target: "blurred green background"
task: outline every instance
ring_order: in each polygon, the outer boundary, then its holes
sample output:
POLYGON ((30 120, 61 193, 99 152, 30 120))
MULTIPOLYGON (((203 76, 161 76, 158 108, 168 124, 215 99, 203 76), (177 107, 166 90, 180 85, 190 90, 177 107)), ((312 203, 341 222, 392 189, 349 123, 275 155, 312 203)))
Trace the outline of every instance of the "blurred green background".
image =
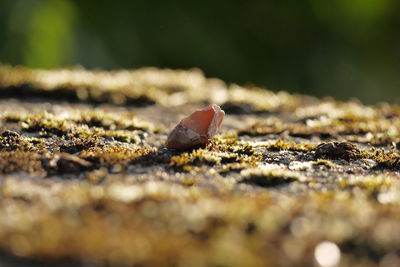
POLYGON ((251 83, 274 90, 284 90, 321 96, 330 95, 342 99, 355 97, 367 103, 374 103, 381 101, 400 102, 400 0, 337 0, 331 1, 315 0, 223 1, 180 1, 176 0, 162 1, 135 0, 129 1, 89 0, 0 0, 0 63, 20 64, 36 68, 49 68, 80 65, 89 68, 116 69, 149 66, 185 69, 195 67, 202 69, 206 75, 241 84, 251 83))

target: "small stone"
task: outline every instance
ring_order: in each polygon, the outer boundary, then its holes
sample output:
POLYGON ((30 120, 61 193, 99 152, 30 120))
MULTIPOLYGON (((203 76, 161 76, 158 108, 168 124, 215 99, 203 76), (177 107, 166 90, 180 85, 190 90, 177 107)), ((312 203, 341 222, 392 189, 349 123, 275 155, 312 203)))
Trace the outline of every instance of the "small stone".
POLYGON ((179 124, 175 127, 168 137, 166 144, 167 149, 182 150, 186 150, 191 149, 197 147, 205 146, 216 133, 222 123, 225 113, 218 105, 212 104, 202 109, 196 111, 189 116, 181 120, 179 124))

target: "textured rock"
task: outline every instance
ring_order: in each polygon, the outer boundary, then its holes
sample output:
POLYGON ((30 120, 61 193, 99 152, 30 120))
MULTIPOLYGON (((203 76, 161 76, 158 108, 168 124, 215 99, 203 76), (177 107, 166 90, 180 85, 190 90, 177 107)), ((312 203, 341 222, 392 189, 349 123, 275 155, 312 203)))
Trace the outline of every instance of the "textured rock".
POLYGON ((180 71, 149 69, 114 72, 75 70, 39 71, 3 66, 0 70, 0 227, 1 264, 13 266, 83 265, 106 266, 310 266, 327 263, 326 253, 332 256, 330 262, 344 266, 399 266, 398 249, 400 245, 400 154, 400 107, 386 104, 366 106, 358 102, 341 102, 330 99, 319 99, 225 84, 218 80, 205 78, 199 71, 180 71), (186 151, 167 150, 165 145, 168 135, 179 120, 196 109, 204 107, 207 103, 215 103, 227 108, 225 118, 220 130, 206 146, 186 151))

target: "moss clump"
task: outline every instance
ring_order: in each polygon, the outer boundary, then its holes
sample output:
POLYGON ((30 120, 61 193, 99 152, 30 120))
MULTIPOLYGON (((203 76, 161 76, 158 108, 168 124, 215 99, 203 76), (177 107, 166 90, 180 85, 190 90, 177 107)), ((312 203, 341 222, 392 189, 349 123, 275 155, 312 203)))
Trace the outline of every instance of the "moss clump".
POLYGON ((110 145, 103 147, 92 147, 85 150, 80 153, 79 157, 86 160, 102 165, 104 164, 106 165, 125 164, 144 156, 150 153, 155 153, 156 149, 148 146, 124 145, 110 145))
POLYGON ((338 185, 342 188, 349 188, 358 187, 364 189, 368 192, 372 193, 383 192, 388 191, 391 187, 395 185, 399 185, 398 178, 393 176, 382 174, 376 175, 369 175, 361 177, 353 176, 346 179, 340 179, 338 185))
POLYGON ((109 130, 102 133, 97 134, 105 138, 111 138, 117 141, 129 143, 137 144, 140 142, 141 138, 141 134, 139 131, 119 130, 109 130))
POLYGON ((184 178, 182 181, 182 185, 190 187, 191 186, 192 186, 196 185, 199 181, 198 179, 191 177, 189 178, 184 178))
POLYGON ((263 120, 256 120, 250 125, 239 131, 239 135, 262 136, 271 134, 275 135, 284 133, 290 136, 295 137, 307 138, 318 137, 322 139, 340 136, 345 136, 356 141, 381 145, 387 145, 397 140, 400 134, 400 120, 398 116, 388 115, 387 112, 396 113, 396 108, 392 107, 386 111, 382 111, 376 108, 367 107, 353 103, 341 103, 326 101, 321 101, 315 105, 311 105, 308 107, 299 107, 293 115, 289 115, 283 119, 271 116, 263 120))
POLYGON ((86 142, 85 140, 96 138, 101 142, 112 141, 117 141, 127 143, 137 144, 142 141, 143 137, 146 136, 143 132, 136 130, 132 131, 126 130, 107 130, 100 128, 94 127, 90 128, 86 125, 82 126, 77 126, 71 129, 71 132, 66 135, 66 139, 73 139, 73 138, 82 140, 82 142, 86 142))
POLYGON ((217 136, 212 142, 211 146, 216 150, 218 150, 224 152, 228 152, 235 153, 241 155, 247 155, 251 156, 253 155, 257 155, 257 153, 254 147, 249 143, 244 141, 238 140, 238 134, 236 133, 229 133, 221 136, 217 136))
POLYGON ((16 172, 22 172, 34 175, 43 175, 45 171, 42 166, 42 161, 48 153, 48 151, 42 141, 35 138, 29 138, 22 136, 16 132, 8 130, 4 130, 0 135, 0 173, 4 173, 6 174, 16 172))
POLYGON ((78 153, 91 147, 99 146, 100 147, 105 145, 96 137, 89 137, 84 139, 82 138, 70 137, 69 140, 66 140, 61 143, 59 147, 60 152, 64 152, 72 154, 78 153))
MULTIPOLYGON (((138 144, 145 135, 149 132, 157 132, 159 129, 146 122, 124 115, 118 116, 112 113, 108 114, 99 111, 77 113, 75 110, 61 115, 44 112, 14 116, 13 120, 20 123, 22 131, 36 134, 42 138, 46 138, 56 136, 66 140, 60 147, 60 151, 75 153, 86 147, 101 143, 98 138, 102 137, 104 141, 108 139, 114 140, 122 142, 138 144)), ((10 140, 3 140, 7 137, 3 137, 2 142, 11 143, 10 148, 16 148, 17 136, 12 145, 10 140)), ((6 113, 0 118, 7 122, 10 114, 6 113)))
POLYGON ((234 153, 217 151, 218 150, 197 149, 189 153, 187 152, 178 155, 172 156, 169 165, 171 167, 181 167, 187 165, 200 165, 204 163, 207 164, 212 165, 231 162, 238 160, 238 154, 234 153))
POLYGON ((116 72, 98 71, 93 72, 81 69, 37 70, 32 70, 21 67, 0 66, 0 79, 1 89, 3 93, 12 95, 16 88, 22 97, 29 96, 47 97, 48 98, 59 99, 60 95, 71 101, 75 101, 101 103, 112 103, 118 105, 129 104, 133 103, 137 105, 148 105, 156 103, 167 106, 176 105, 178 95, 180 104, 195 100, 200 101, 207 100, 214 95, 214 91, 227 90, 223 83, 213 80, 205 78, 201 71, 198 70, 186 71, 161 70, 153 68, 145 68, 137 70, 116 72), (208 91, 204 95, 203 91, 208 91))
POLYGON ((400 156, 398 153, 394 152, 386 152, 383 150, 375 150, 371 152, 365 151, 363 151, 361 155, 363 159, 368 159, 372 160, 376 162, 374 169, 390 169, 399 170, 400 168, 400 156))
POLYGON ((17 151, 0 151, 0 173, 7 174, 17 172, 24 172, 33 175, 41 175, 45 174, 45 170, 43 169, 41 159, 42 161, 43 156, 36 152, 15 150, 17 151))
POLYGON ((220 174, 225 175, 229 174, 231 172, 239 172, 242 170, 243 170, 251 168, 256 168, 259 163, 260 162, 256 159, 252 159, 254 160, 249 159, 242 162, 236 162, 232 163, 224 164, 219 171, 220 174))
POLYGON ((10 151, 17 150, 29 150, 30 146, 29 142, 27 142, 21 138, 21 136, 17 133, 13 131, 8 130, 4 130, 0 135, 0 150, 10 151))
POLYGON ((61 137, 69 135, 86 138, 95 135, 99 136, 112 137, 125 142, 138 142, 138 134, 145 132, 159 132, 159 128, 155 127, 151 124, 140 120, 131 114, 127 113, 118 114, 114 113, 106 113, 102 111, 95 110, 93 111, 86 111, 80 112, 72 111, 60 115, 46 112, 42 112, 17 116, 6 113, 1 116, 0 119, 6 122, 10 120, 11 115, 13 122, 20 122, 22 130, 33 133, 37 133, 43 137, 47 137, 54 135, 61 137))
POLYGON ((251 125, 238 131, 239 136, 243 135, 258 136, 262 136, 270 134, 279 134, 283 132, 284 130, 282 123, 282 122, 274 120, 270 120, 269 122, 265 122, 257 121, 255 122, 251 125))
POLYGON ((301 101, 300 97, 283 92, 276 93, 261 88, 255 87, 248 87, 246 88, 235 85, 233 85, 229 88, 228 95, 229 103, 240 106, 244 104, 248 106, 252 111, 259 112, 273 111, 279 108, 284 109, 290 109, 294 106, 298 105, 301 101), (264 101, 260 101, 261 98, 264 101))
POLYGON ((265 146, 267 149, 275 151, 287 150, 292 151, 309 152, 313 150, 317 146, 305 143, 297 143, 293 141, 288 141, 284 139, 279 139, 272 143, 265 146))
POLYGON ((127 112, 122 113, 118 114, 118 113, 105 112, 102 110, 96 109, 92 111, 86 111, 81 113, 74 118, 74 122, 78 124, 84 124, 90 127, 96 127, 103 128, 106 130, 127 130, 131 131, 136 130, 154 132, 158 132, 161 130, 148 122, 144 122, 138 119, 135 114, 127 112))
POLYGON ((236 134, 227 134, 227 135, 216 137, 205 149, 197 149, 190 152, 183 153, 178 155, 172 156, 169 165, 171 167, 180 168, 184 170, 191 170, 187 165, 197 165, 206 164, 212 166, 217 165, 221 167, 221 172, 227 172, 231 169, 236 169, 238 163, 243 165, 241 166, 254 166, 262 160, 262 155, 256 152, 255 148, 247 142, 239 141, 236 134))
POLYGON ((335 166, 336 165, 332 162, 327 160, 320 159, 311 163, 313 164, 311 165, 318 166, 324 166, 330 169, 331 168, 335 166))
POLYGON ((16 132, 8 130, 7 130, 0 134, 0 150, 7 151, 34 151, 39 152, 43 154, 47 152, 47 148, 46 148, 44 143, 43 140, 36 138, 28 137, 21 135, 16 132))
POLYGON ((65 135, 71 130, 72 124, 65 120, 55 118, 52 114, 48 113, 39 113, 30 116, 26 116, 21 123, 22 129, 28 132, 37 132, 40 136, 45 137, 52 135, 60 136, 65 135))

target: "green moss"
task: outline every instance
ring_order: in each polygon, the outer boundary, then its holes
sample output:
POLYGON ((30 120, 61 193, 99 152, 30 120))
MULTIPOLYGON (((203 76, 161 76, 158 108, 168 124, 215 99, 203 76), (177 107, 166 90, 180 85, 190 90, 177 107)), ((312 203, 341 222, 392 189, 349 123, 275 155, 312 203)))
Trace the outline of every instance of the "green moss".
POLYGON ((4 174, 12 173, 17 172, 23 172, 28 173, 32 175, 42 175, 46 173, 42 166, 41 160, 43 157, 38 152, 24 151, 16 150, 18 151, 0 151, 0 172, 4 174))
POLYGON ((80 158, 97 163, 101 164, 112 165, 124 163, 128 163, 134 160, 156 151, 155 149, 148 146, 143 147, 139 146, 131 145, 109 145, 104 147, 92 147, 85 150, 80 153, 80 158))
MULTIPOLYGON (((393 261, 393 252, 398 250, 400 239, 396 233, 399 228, 400 200, 398 175, 400 107, 386 104, 368 107, 356 102, 341 102, 331 99, 321 100, 236 86, 227 87, 223 82, 207 79, 198 71, 145 70, 112 72, 76 70, 50 71, 0 67, 0 89, 2 93, 0 120, 2 130, 0 134, 0 215, 0 245, 6 256, 17 256, 22 265, 38 258, 43 265, 63 263, 63 259, 95 265, 125 266, 191 266, 194 261, 200 266, 238 265, 243 266, 315 265, 316 247, 328 240, 339 247, 341 260, 339 264, 373 266, 393 261), (226 103, 227 115, 220 132, 206 148, 180 153, 163 148, 168 131, 162 125, 172 126, 181 117, 206 103, 226 103), (317 151, 316 144, 348 141, 356 146, 342 145, 344 155, 357 154, 356 160, 333 162, 322 159, 312 160, 317 151), (84 104, 59 104, 60 92, 71 101, 83 101, 84 104), (91 103, 133 104, 124 107, 112 105, 91 105, 91 103), (382 150, 365 151, 369 145, 381 145, 382 150), (142 108, 142 98, 155 106, 142 108), (146 114, 151 123, 140 119, 137 114, 146 114), (231 114, 233 108, 245 113, 239 116, 231 114), (26 96, 35 96, 38 102, 26 101, 26 96), (252 125, 241 129, 248 121, 252 125), (8 102, 6 94, 14 98, 8 102)), ((336 146, 328 145, 318 149, 322 157, 340 158, 336 146)))
POLYGON ((46 113, 40 113, 29 116, 27 116, 22 120, 21 125, 22 129, 28 132, 38 132, 41 136, 45 137, 53 134, 59 136, 65 135, 69 132, 72 125, 71 123, 65 120, 55 118, 54 115, 44 112, 46 113))
POLYGON ((223 165, 219 171, 219 173, 223 174, 227 174, 231 172, 239 172, 246 169, 257 167, 259 160, 255 159, 249 159, 241 162, 228 163, 223 165))
POLYGON ((0 117, 2 121, 7 122, 21 122, 19 121, 23 120, 23 116, 21 114, 17 113, 11 113, 5 112, 7 113, 3 113, 0 117))
MULTIPOLYGON (((257 120, 249 126, 239 131, 239 135, 262 136, 272 134, 280 134, 284 132, 295 137, 309 138, 316 136, 323 138, 334 137, 341 135, 347 136, 352 135, 357 139, 363 142, 386 145, 396 141, 400 136, 400 119, 396 116, 385 117, 375 110, 359 106, 355 107, 349 104, 348 106, 341 107, 336 114, 333 111, 332 114, 325 115, 321 110, 319 114, 318 105, 312 112, 315 117, 309 118, 302 118, 295 122, 291 121, 279 120, 273 117, 266 120, 257 120)), ((335 109, 334 104, 331 109, 335 109)), ((301 114, 303 112, 297 111, 301 114)))
POLYGON ((328 168, 331 168, 335 166, 335 164, 330 161, 321 159, 318 160, 313 162, 312 161, 312 165, 317 166, 324 166, 328 168))
POLYGON ((117 141, 131 143, 135 143, 135 144, 139 143, 141 139, 139 135, 141 133, 137 131, 119 130, 113 130, 115 131, 110 130, 109 131, 105 131, 104 135, 101 136, 106 137, 110 137, 117 141))
POLYGON ((115 136, 117 138, 124 134, 127 140, 132 138, 128 138, 128 132, 159 132, 160 129, 147 122, 142 121, 136 118, 133 114, 125 113, 121 114, 113 113, 106 113, 95 109, 94 111, 72 112, 65 114, 61 117, 51 113, 45 112, 21 115, 17 115, 8 113, 3 114, 0 118, 6 122, 20 122, 23 130, 38 133, 44 137, 48 135, 54 134, 58 136, 62 136, 72 132, 77 138, 80 131, 85 137, 92 133, 88 131, 85 134, 85 129, 103 129, 101 130, 96 130, 102 132, 103 135, 115 136))
POLYGON ((288 141, 284 139, 279 139, 274 142, 274 143, 267 145, 266 146, 267 149, 272 150, 279 151, 283 150, 296 151, 305 152, 309 152, 315 149, 316 146, 314 145, 309 144, 305 143, 297 143, 293 141, 288 141))
POLYGON ((383 174, 377 174, 379 175, 356 176, 352 176, 346 179, 340 179, 338 185, 342 188, 349 188, 358 187, 366 190, 371 193, 383 192, 388 190, 396 184, 399 184, 398 178, 391 176, 383 174))
POLYGON ((238 135, 262 136, 264 135, 271 134, 279 134, 284 131, 284 130, 283 126, 281 122, 274 121, 269 123, 261 122, 262 121, 257 121, 250 126, 239 130, 238 135))
POLYGON ((240 155, 256 155, 257 153, 255 149, 252 145, 247 142, 239 140, 238 139, 238 134, 236 132, 230 133, 223 135, 215 137, 212 142, 212 147, 217 150, 221 151, 226 152, 236 153, 240 155))
POLYGON ((365 159, 369 159, 375 161, 376 163, 374 167, 376 169, 386 168, 391 169, 396 169, 396 170, 400 169, 400 156, 398 153, 394 152, 386 152, 383 150, 375 150, 371 152, 369 151, 364 151, 361 153, 361 157, 365 159))
POLYGON ((106 112, 97 109, 92 111, 87 111, 80 113, 78 117, 74 121, 78 124, 85 124, 91 127, 99 127, 103 128, 107 130, 127 130, 131 131, 136 130, 154 132, 158 132, 161 130, 148 122, 144 122, 138 119, 135 114, 131 113, 120 113, 122 114, 106 112))
POLYGON ((69 137, 68 140, 65 141, 60 144, 59 149, 62 152, 66 152, 72 154, 85 150, 91 147, 96 147, 94 146, 102 147, 105 145, 100 139, 96 137, 80 138, 73 137, 69 137))
POLYGON ((197 184, 198 183, 198 179, 194 178, 185 178, 182 180, 182 184, 186 186, 193 186, 197 184))
POLYGON ((171 167, 181 167, 189 164, 193 165, 200 164, 208 164, 210 165, 221 164, 221 162, 228 162, 237 160, 238 156, 237 154, 228 152, 223 152, 214 150, 202 149, 197 149, 192 152, 186 152, 179 155, 173 156, 171 157, 171 161, 169 165, 171 167))
POLYGON ((299 96, 289 94, 285 92, 280 92, 276 93, 257 87, 249 87, 245 88, 237 85, 232 85, 229 89, 228 93, 229 97, 229 102, 235 104, 245 104, 251 107, 251 111, 257 111, 261 112, 272 111, 279 109, 277 108, 286 109, 290 109, 300 103, 301 99, 299 96), (264 101, 260 101, 261 98, 264 101))
POLYGON ((16 132, 8 130, 6 130, 0 134, 0 150, 7 151, 12 151, 16 150, 21 151, 33 151, 42 152, 46 151, 45 145, 44 145, 43 141, 37 138, 31 138, 21 135, 16 132))
POLYGON ((186 165, 198 165, 205 164, 213 166, 218 164, 222 168, 221 172, 228 172, 231 168, 235 169, 234 165, 237 163, 249 166, 254 166, 262 160, 262 155, 256 152, 255 148, 247 142, 239 141, 236 134, 229 134, 216 137, 206 148, 193 150, 192 152, 186 152, 178 155, 172 156, 169 165, 170 167, 187 168, 186 165))
MULTIPOLYGON (((97 111, 89 112, 86 111, 81 113, 72 112, 63 118, 62 119, 55 115, 47 112, 21 115, 12 117, 13 122, 19 122, 23 131, 36 134, 42 138, 46 138, 54 135, 68 140, 75 139, 75 145, 79 151, 79 146, 86 146, 93 142, 93 138, 97 138, 101 137, 105 139, 110 139, 122 142, 131 143, 139 143, 147 131, 152 132, 156 132, 160 130, 147 122, 143 122, 133 117, 127 118, 128 115, 122 115, 119 117, 115 114, 112 115, 97 111)), ((10 113, 6 113, 0 118, 4 121, 10 121, 10 113)), ((68 150, 67 146, 74 146, 74 144, 66 144, 61 148, 68 150)), ((2 142, 10 143, 6 139, 2 142)), ((15 144, 10 147, 16 147, 15 144)), ((96 143, 100 143, 98 139, 96 143)))

